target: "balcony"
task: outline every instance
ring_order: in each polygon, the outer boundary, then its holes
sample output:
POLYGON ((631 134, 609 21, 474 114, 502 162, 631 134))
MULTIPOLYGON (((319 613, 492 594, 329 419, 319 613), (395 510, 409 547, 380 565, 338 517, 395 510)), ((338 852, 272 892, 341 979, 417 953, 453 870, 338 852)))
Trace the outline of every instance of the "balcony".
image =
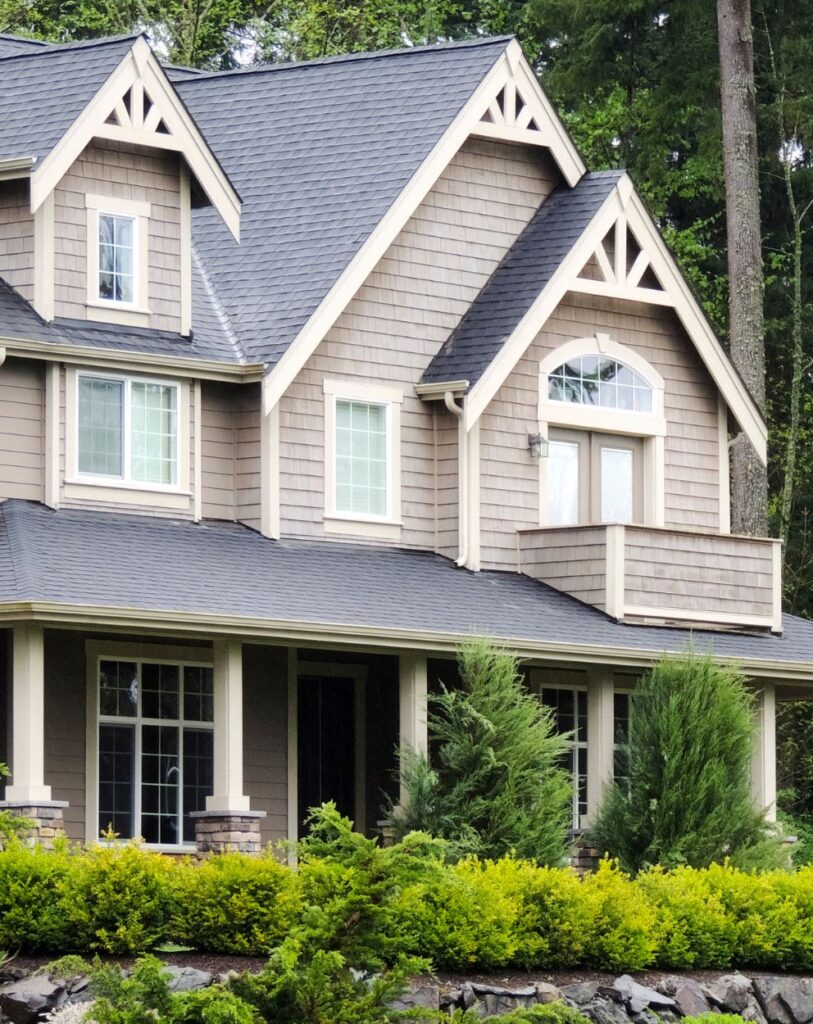
POLYGON ((519 571, 606 612, 616 621, 781 632, 781 543, 776 540, 687 530, 616 524, 539 528, 519 531, 518 551, 519 571))

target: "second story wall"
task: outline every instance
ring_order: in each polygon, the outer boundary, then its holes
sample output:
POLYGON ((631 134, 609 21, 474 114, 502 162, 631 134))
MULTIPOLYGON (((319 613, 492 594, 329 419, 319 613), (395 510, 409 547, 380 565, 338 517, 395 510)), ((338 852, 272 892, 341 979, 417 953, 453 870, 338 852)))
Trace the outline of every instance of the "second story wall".
POLYGON ((0 499, 13 498, 41 501, 44 495, 44 378, 42 365, 34 361, 9 358, 0 367, 0 499))
MULTIPOLYGON (((404 392, 400 413, 401 445, 401 530, 395 539, 402 544, 456 554, 456 476, 457 422, 449 412, 430 408, 413 393, 422 372, 556 182, 556 171, 542 152, 472 138, 461 149, 284 396, 280 403, 281 463, 281 526, 283 536, 324 536, 325 488, 325 381, 358 381, 394 386, 404 392)), ((350 535, 351 539, 365 538, 362 527, 350 535)), ((341 526, 331 534, 341 537, 341 526)))
POLYGON ((261 487, 260 442, 260 384, 241 385, 204 381, 201 385, 201 411, 202 449, 201 498, 203 518, 239 521, 255 529, 260 528, 260 491, 261 487))
POLYGON ((88 305, 88 245, 97 245, 97 237, 89 239, 88 196, 105 197, 130 203, 149 204, 149 215, 141 222, 146 228, 146 236, 138 239, 139 246, 146 245, 147 282, 144 294, 149 315, 139 326, 175 332, 181 330, 181 200, 180 167, 177 154, 97 141, 87 147, 55 188, 54 286, 55 315, 76 319, 103 319, 98 309, 88 305))
POLYGON ((557 347, 569 341, 604 333, 644 358, 664 378, 664 409, 667 433, 664 442, 664 526, 715 531, 720 528, 720 442, 717 389, 674 314, 666 308, 571 293, 567 295, 502 386, 484 414, 481 426, 481 543, 484 568, 516 569, 516 528, 540 526, 540 473, 545 471, 545 459, 533 459, 528 452, 528 433, 537 431, 541 360, 557 347))
POLYGON ((0 182, 0 276, 19 292, 27 301, 34 301, 34 221, 30 209, 29 185, 27 180, 12 180, 7 182, 0 182))

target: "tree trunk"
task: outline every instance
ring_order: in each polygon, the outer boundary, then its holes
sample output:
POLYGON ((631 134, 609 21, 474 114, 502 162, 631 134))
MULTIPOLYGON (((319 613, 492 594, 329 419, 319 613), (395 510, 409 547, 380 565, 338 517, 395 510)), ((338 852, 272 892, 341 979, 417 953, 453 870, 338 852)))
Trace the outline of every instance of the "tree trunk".
MULTIPOLYGON (((765 368, 763 306, 763 289, 753 48, 750 0, 717 0, 718 32, 721 78, 722 129, 726 201, 729 278, 730 346, 732 359, 761 412, 765 413, 765 368)), ((767 534, 767 470, 742 432, 732 444, 732 528, 736 532, 759 536, 767 534)))

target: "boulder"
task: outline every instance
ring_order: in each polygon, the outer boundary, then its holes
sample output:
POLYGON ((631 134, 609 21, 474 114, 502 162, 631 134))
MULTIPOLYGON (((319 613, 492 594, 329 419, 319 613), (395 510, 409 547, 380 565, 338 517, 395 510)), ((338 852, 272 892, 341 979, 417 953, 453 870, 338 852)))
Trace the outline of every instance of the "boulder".
POLYGON ((578 1005, 578 1010, 596 1024, 629 1024, 629 1018, 622 1004, 606 998, 598 997, 594 1000, 578 1005))
POLYGON ((768 1020, 773 1024, 808 1024, 813 1018, 813 979, 786 975, 781 977, 773 976, 754 978, 754 987, 757 998, 768 1020))
POLYGON ((214 979, 211 973, 187 966, 168 965, 165 970, 170 976, 168 986, 171 992, 184 992, 204 988, 210 986, 214 979))
POLYGON ((42 974, 34 974, 6 984, 0 987, 0 1012, 14 1024, 33 1024, 61 1006, 67 1001, 68 995, 67 988, 62 982, 54 981, 42 974))
POLYGON ((728 1012, 735 1013, 742 1013, 753 999, 753 982, 742 974, 723 975, 714 982, 705 987, 704 991, 707 996, 715 1005, 728 1012))
POLYGON ((581 1006, 593 1000, 598 994, 599 986, 597 982, 593 981, 575 983, 561 987, 561 995, 565 1000, 578 1006, 581 1006))
POLYGON ((711 1011, 711 1007, 702 987, 696 980, 682 977, 671 977, 665 979, 659 986, 662 991, 673 998, 678 1012, 682 1016, 694 1016, 711 1011))
POLYGON ((536 989, 536 1002, 540 1004, 548 1004, 556 1001, 562 999, 562 993, 557 986, 543 982, 538 982, 535 987, 536 989))
POLYGON ((671 1010, 675 1008, 676 1002, 672 997, 663 994, 652 988, 644 986, 637 982, 629 975, 623 975, 616 979, 613 986, 623 999, 632 1014, 638 1014, 648 1009, 659 1010, 671 1010))
POLYGON ((392 1009, 402 1011, 418 1008, 423 1008, 436 1011, 440 1009, 440 990, 438 985, 427 983, 422 983, 412 988, 399 999, 395 1000, 390 1004, 392 1009))

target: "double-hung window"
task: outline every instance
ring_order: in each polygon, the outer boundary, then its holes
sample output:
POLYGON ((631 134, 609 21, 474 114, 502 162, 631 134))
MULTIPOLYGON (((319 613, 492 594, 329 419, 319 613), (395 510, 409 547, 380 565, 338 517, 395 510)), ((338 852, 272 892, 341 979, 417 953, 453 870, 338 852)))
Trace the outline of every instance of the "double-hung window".
POLYGON ((104 375, 78 373, 77 378, 77 404, 76 444, 77 471, 80 478, 164 487, 176 487, 179 481, 179 421, 180 387, 177 383, 104 375))
POLYGON ((587 796, 588 722, 587 689, 571 686, 543 686, 538 690, 541 703, 551 711, 557 733, 568 736, 568 748, 562 758, 562 766, 572 778, 571 820, 573 829, 578 830, 588 811, 587 796))
POLYGON ((325 381, 325 526, 328 531, 397 538, 400 527, 400 415, 402 393, 400 389, 357 382, 325 381))
POLYGON ((213 679, 211 665, 165 661, 118 659, 101 657, 96 662, 95 692, 97 719, 97 825, 99 835, 111 830, 122 838, 142 837, 146 843, 175 846, 194 843, 194 820, 190 813, 204 809, 206 796, 213 792, 213 679))
POLYGON ((135 261, 137 226, 136 218, 116 215, 100 212, 98 216, 98 298, 104 301, 133 304, 135 295, 135 261))
POLYGON ((149 326, 149 248, 151 208, 150 202, 89 194, 85 196, 87 213, 87 317, 92 320, 113 322, 136 326, 149 326))

